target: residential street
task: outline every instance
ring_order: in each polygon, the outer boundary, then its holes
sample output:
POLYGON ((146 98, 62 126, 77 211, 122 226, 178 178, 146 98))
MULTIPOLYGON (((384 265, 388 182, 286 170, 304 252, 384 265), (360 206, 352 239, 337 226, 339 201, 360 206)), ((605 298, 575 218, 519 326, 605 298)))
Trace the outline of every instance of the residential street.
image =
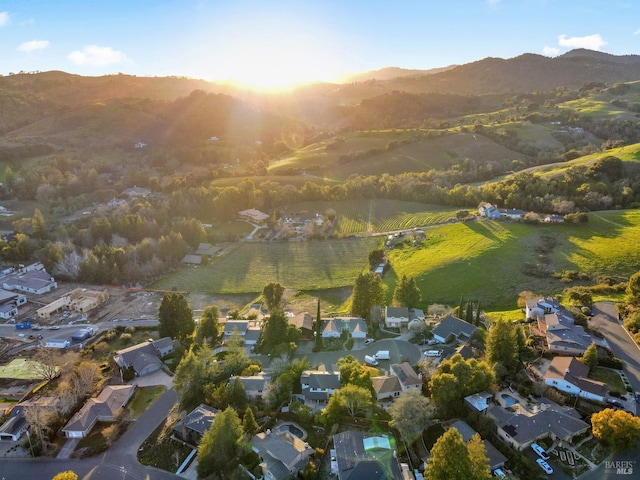
POLYGON ((17 459, 4 459, 0 464, 0 478, 6 480, 49 479, 59 472, 67 470, 74 470, 82 480, 147 480, 163 480, 180 479, 181 477, 165 471, 144 466, 138 463, 136 455, 139 446, 153 430, 167 417, 168 413, 177 401, 177 393, 172 389, 166 391, 108 451, 101 455, 90 459, 70 459, 66 460, 21 458, 17 459))
MULTIPOLYGON (((620 358, 624 363, 624 372, 635 391, 640 391, 640 349, 630 336, 618 319, 617 311, 614 303, 610 302, 596 302, 593 307, 593 316, 590 321, 590 326, 595 327, 604 335, 615 357, 620 358)), ((637 409, 637 404, 633 403, 637 409)))

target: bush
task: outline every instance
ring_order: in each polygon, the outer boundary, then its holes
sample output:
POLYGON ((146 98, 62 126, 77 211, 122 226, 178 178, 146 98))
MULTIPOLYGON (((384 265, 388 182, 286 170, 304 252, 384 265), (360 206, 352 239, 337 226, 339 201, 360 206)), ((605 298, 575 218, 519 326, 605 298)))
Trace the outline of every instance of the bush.
POLYGON ((623 369, 623 361, 617 358, 603 357, 598 357, 598 365, 600 366, 621 370, 623 369))

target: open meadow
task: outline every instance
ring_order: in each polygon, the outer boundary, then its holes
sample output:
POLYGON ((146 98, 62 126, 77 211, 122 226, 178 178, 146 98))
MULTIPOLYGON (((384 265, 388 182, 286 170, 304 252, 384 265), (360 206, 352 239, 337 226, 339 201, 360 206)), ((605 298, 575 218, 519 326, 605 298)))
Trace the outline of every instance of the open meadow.
POLYGON ((41 378, 41 375, 36 371, 35 362, 21 358, 16 358, 9 363, 4 365, 0 365, 0 378, 5 379, 11 379, 32 380, 41 378))
POLYGON ((302 290, 321 290, 352 285, 358 275, 367 265, 368 252, 381 241, 376 237, 300 242, 284 242, 272 243, 248 242, 240 243, 228 253, 205 266, 185 267, 173 275, 156 284, 159 288, 168 289, 175 288, 195 293, 238 293, 261 292, 264 285, 272 281, 280 282, 284 287, 302 290))

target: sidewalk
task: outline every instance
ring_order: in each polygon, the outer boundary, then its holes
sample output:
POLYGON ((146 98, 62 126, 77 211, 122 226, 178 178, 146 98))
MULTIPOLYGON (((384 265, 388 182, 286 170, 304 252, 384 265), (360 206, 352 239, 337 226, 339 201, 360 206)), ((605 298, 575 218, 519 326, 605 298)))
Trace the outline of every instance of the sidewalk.
POLYGON ((80 438, 69 438, 64 445, 58 454, 56 458, 59 459, 68 459, 71 455, 79 442, 80 438))

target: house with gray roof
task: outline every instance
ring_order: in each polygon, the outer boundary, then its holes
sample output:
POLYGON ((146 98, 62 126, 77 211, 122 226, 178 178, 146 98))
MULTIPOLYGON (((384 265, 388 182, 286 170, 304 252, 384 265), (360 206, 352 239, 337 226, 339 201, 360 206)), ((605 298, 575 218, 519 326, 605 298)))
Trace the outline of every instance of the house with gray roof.
POLYGON ((545 383, 550 386, 569 394, 603 403, 608 394, 608 388, 607 384, 588 378, 589 368, 574 357, 555 357, 551 362, 544 376, 545 383))
POLYGON ((330 398, 333 393, 340 388, 340 375, 338 371, 316 370, 307 370, 302 373, 300 381, 301 383, 301 395, 307 405, 313 408, 323 408, 327 405, 330 398))
POLYGON ((465 403, 472 411, 483 412, 487 410, 490 405, 489 400, 493 399, 493 394, 486 392, 481 392, 474 394, 470 395, 464 398, 465 403))
POLYGON ((376 400, 379 402, 386 400, 391 400, 399 397, 403 390, 400 384, 398 377, 394 375, 386 375, 371 378, 374 392, 376 396, 376 400))
POLYGON ((422 386, 422 380, 415 372, 408 362, 402 362, 404 363, 390 365, 390 369, 391 375, 397 377, 402 391, 413 390, 421 390, 422 386))
POLYGON ((468 342, 477 329, 477 327, 465 321, 451 315, 447 315, 433 330, 433 338, 440 343, 446 343, 447 339, 452 336, 459 341, 466 343, 468 342))
POLYGON ((338 480, 403 480, 403 475, 396 455, 394 439, 386 435, 370 436, 360 431, 349 430, 334 435, 333 439, 338 469, 338 480))
POLYGON ((206 431, 211 427, 216 415, 220 411, 205 404, 201 404, 190 412, 179 422, 172 429, 176 431, 182 440, 193 445, 197 445, 206 431))
POLYGON ((239 381, 242 383, 247 399, 252 400, 262 399, 266 398, 270 384, 271 375, 264 372, 259 372, 258 374, 250 376, 234 376, 230 377, 229 382, 239 381))
POLYGON ((335 317, 337 318, 323 319, 321 321, 321 334, 322 338, 339 338, 343 332, 348 332, 351 337, 355 339, 358 338, 362 339, 366 338, 368 329, 365 321, 359 317, 335 317))
POLYGON ((163 365, 161 358, 173 352, 174 345, 173 340, 169 337, 165 337, 156 341, 151 340, 117 351, 113 358, 117 365, 122 369, 132 369, 137 376, 143 376, 161 369, 163 365))
POLYGON ((484 202, 479 205, 478 209, 480 216, 491 219, 500 219, 502 215, 495 206, 487 202, 484 202))
POLYGON ((16 269, 11 269, 12 272, 2 277, 2 287, 6 290, 12 291, 16 290, 28 293, 39 294, 47 293, 57 288, 57 283, 53 277, 47 273, 43 265, 39 262, 34 264, 16 269))
MULTIPOLYGON (((507 459, 492 443, 486 440, 482 440, 489 463, 490 469, 491 471, 503 467, 507 459)), ((462 435, 464 443, 468 443, 470 440, 477 432, 463 420, 457 420, 448 427, 451 428, 455 428, 462 435)))
POLYGON ((606 341, 595 338, 588 334, 582 326, 574 324, 573 316, 568 312, 564 313, 560 313, 545 314, 543 319, 538 319, 538 329, 545 334, 548 347, 552 354, 578 356, 582 356, 592 342, 608 348, 606 341))
POLYGON ((27 303, 26 297, 24 294, 12 292, 5 290, 0 289, 0 318, 5 319, 9 319, 14 317, 18 315, 18 307, 27 303))
POLYGON ((310 445, 297 437, 287 432, 279 433, 273 433, 269 430, 256 434, 251 440, 252 450, 263 460, 260 464, 264 478, 272 480, 285 480, 296 478, 298 473, 302 471, 306 466, 314 450, 310 445))
POLYGON ((0 427, 0 441, 11 441, 16 442, 28 428, 29 425, 24 415, 23 407, 19 406, 15 406, 11 411, 9 416, 6 420, 0 427))
POLYGON ((530 412, 523 409, 514 410, 505 408, 499 405, 493 405, 487 410, 487 414, 495 420, 498 436, 506 443, 519 450, 523 450, 534 442, 544 438, 559 439, 566 442, 571 442, 573 438, 586 432, 591 426, 583 421, 577 411, 570 407, 564 407, 556 404, 550 400, 545 398, 534 412, 530 412))
POLYGON ((236 331, 241 337, 245 336, 250 325, 250 321, 246 320, 227 320, 224 324, 224 339, 228 341, 236 331))
POLYGON ((399 307, 385 306, 385 327, 390 328, 400 328, 403 326, 407 326, 409 321, 409 309, 406 307, 399 307))
POLYGON ((89 399, 83 406, 69 421, 63 428, 62 431, 67 438, 81 438, 86 437, 97 421, 102 421, 106 422, 115 421, 116 419, 135 391, 136 385, 114 385, 105 387, 99 395, 95 398, 89 399))

